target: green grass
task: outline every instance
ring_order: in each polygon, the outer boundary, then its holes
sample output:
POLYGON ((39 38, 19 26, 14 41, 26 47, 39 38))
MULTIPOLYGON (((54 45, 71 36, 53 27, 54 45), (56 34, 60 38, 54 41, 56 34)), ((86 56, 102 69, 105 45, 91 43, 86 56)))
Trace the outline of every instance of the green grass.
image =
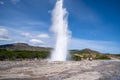
POLYGON ((98 55, 93 59, 100 60, 110 60, 110 58, 104 54, 105 55, 98 55))
MULTIPOLYGON (((13 50, 15 51, 10 50, 0 49, 0 60, 14 60, 21 59, 19 60, 32 59, 36 59, 34 58, 41 59, 45 59, 49 57, 50 57, 50 51, 23 51, 13 50)), ((97 54, 96 57, 95 57, 90 54, 84 52, 76 51, 78 50, 74 50, 70 52, 71 54, 71 59, 69 60, 80 61, 82 59, 87 59, 91 57, 95 60, 109 60, 110 58, 110 57, 104 54, 97 54), (81 58, 79 55, 80 55, 84 56, 81 58), (77 54, 78 54, 78 55, 74 55, 77 54)), ((120 54, 115 54, 117 55, 113 55, 120 59, 120 54)))
POLYGON ((79 61, 81 60, 81 57, 80 56, 72 55, 71 59, 72 57, 72 60, 79 61))
POLYGON ((0 50, 0 60, 7 60, 5 59, 10 60, 23 59, 32 59, 36 58, 43 59, 48 58, 50 56, 50 52, 48 51, 18 51, 4 50, 0 50))

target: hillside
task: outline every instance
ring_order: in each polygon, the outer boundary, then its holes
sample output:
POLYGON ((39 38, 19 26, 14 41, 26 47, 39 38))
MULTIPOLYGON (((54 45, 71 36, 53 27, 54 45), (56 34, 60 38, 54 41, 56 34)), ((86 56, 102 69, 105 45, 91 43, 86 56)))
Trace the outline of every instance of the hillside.
MULTIPOLYGON (((36 58, 43 59, 49 58, 51 53, 49 52, 53 49, 52 48, 40 47, 31 46, 25 43, 12 43, 14 44, 10 44, 0 45, 0 60, 9 60, 24 59, 32 59, 36 58)), ((68 59, 77 61, 82 60, 89 60, 87 59, 91 58, 95 60, 102 60, 100 59, 104 60, 115 59, 120 59, 120 55, 118 54, 104 54, 94 50, 89 49, 85 48, 87 49, 79 50, 70 50, 70 58, 68 59)))
MULTIPOLYGON (((112 53, 111 55, 101 53, 97 51, 86 48, 87 49, 79 50, 71 50, 71 54, 73 59, 75 60, 79 60, 77 61, 81 60, 85 60, 91 58, 95 60, 98 60, 102 59, 106 60, 111 59, 111 57, 112 53)), ((113 56, 114 56, 115 55, 113 55, 113 56)))
POLYGON ((25 43, 12 43, 14 44, 10 44, 0 45, 0 49, 10 50, 14 50, 27 51, 48 51, 52 49, 53 48, 49 48, 45 47, 47 48, 43 47, 39 47, 31 46, 25 43))
POLYGON ((71 53, 78 54, 95 54, 93 55, 98 54, 102 54, 100 52, 86 48, 87 49, 77 50, 71 50, 71 53))

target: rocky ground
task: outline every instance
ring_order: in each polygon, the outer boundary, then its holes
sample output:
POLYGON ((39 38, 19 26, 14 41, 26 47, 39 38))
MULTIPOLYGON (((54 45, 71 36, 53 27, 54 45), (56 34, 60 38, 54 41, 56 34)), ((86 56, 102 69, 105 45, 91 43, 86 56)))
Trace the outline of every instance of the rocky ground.
POLYGON ((120 80, 120 61, 118 60, 110 60, 102 61, 104 60, 101 60, 97 61, 75 61, 57 62, 39 61, 0 61, 0 80, 120 80))

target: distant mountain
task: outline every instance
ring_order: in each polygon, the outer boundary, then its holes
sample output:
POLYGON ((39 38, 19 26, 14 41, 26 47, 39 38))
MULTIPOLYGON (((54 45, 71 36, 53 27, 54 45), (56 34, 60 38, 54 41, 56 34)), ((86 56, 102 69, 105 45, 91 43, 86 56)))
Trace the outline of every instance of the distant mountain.
MULTIPOLYGON (((10 50, 12 54, 13 53, 17 53, 16 54, 20 52, 18 51, 23 52, 20 54, 22 55, 22 53, 27 54, 30 53, 31 53, 32 56, 33 53, 37 53, 40 54, 37 52, 35 51, 44 51, 39 53, 42 54, 42 58, 43 56, 44 58, 43 54, 44 55, 49 56, 49 54, 48 54, 52 48, 42 47, 37 47, 29 45, 25 43, 12 43, 14 44, 10 44, 0 45, 1 52, 0 50, 0 55, 3 59, 3 53, 7 55, 4 55, 5 58, 8 54, 6 53, 11 53, 9 52, 10 50), (16 52, 17 51, 19 52, 16 52)), ((70 53, 71 59, 76 60, 85 60, 91 58, 93 58, 95 60, 102 60, 105 59, 103 60, 108 59, 106 60, 111 59, 120 59, 120 55, 116 54, 104 54, 97 51, 86 48, 87 49, 79 50, 70 50, 70 53)), ((41 55, 38 56, 40 56, 41 58, 41 55)))
POLYGON ((33 51, 48 51, 52 49, 53 48, 41 47, 37 47, 29 45, 25 43, 12 43, 14 44, 10 44, 0 45, 0 49, 13 50, 17 50, 24 51, 22 50, 33 51))
POLYGON ((97 59, 111 59, 111 55, 104 54, 97 51, 86 48, 87 49, 79 50, 71 50, 71 54, 74 59, 77 60, 86 59, 90 58, 97 59))
POLYGON ((95 54, 100 54, 100 52, 93 50, 87 48, 82 50, 81 49, 80 53, 84 53, 95 54))
POLYGON ((79 50, 71 50, 71 53, 78 54, 102 54, 100 52, 86 48, 85 49, 79 50))

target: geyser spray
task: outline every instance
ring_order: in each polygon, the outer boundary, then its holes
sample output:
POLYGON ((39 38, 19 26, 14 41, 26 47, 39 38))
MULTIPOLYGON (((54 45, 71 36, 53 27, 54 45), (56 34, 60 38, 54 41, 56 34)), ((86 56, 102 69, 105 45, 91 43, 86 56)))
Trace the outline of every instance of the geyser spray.
POLYGON ((67 8, 63 8, 63 0, 57 0, 56 4, 52 12, 52 24, 51 29, 55 35, 56 42, 55 43, 54 50, 52 51, 51 60, 52 61, 66 61, 66 60, 68 53, 68 45, 70 37, 70 31, 68 29, 68 20, 67 22, 68 13, 66 9, 67 8))

